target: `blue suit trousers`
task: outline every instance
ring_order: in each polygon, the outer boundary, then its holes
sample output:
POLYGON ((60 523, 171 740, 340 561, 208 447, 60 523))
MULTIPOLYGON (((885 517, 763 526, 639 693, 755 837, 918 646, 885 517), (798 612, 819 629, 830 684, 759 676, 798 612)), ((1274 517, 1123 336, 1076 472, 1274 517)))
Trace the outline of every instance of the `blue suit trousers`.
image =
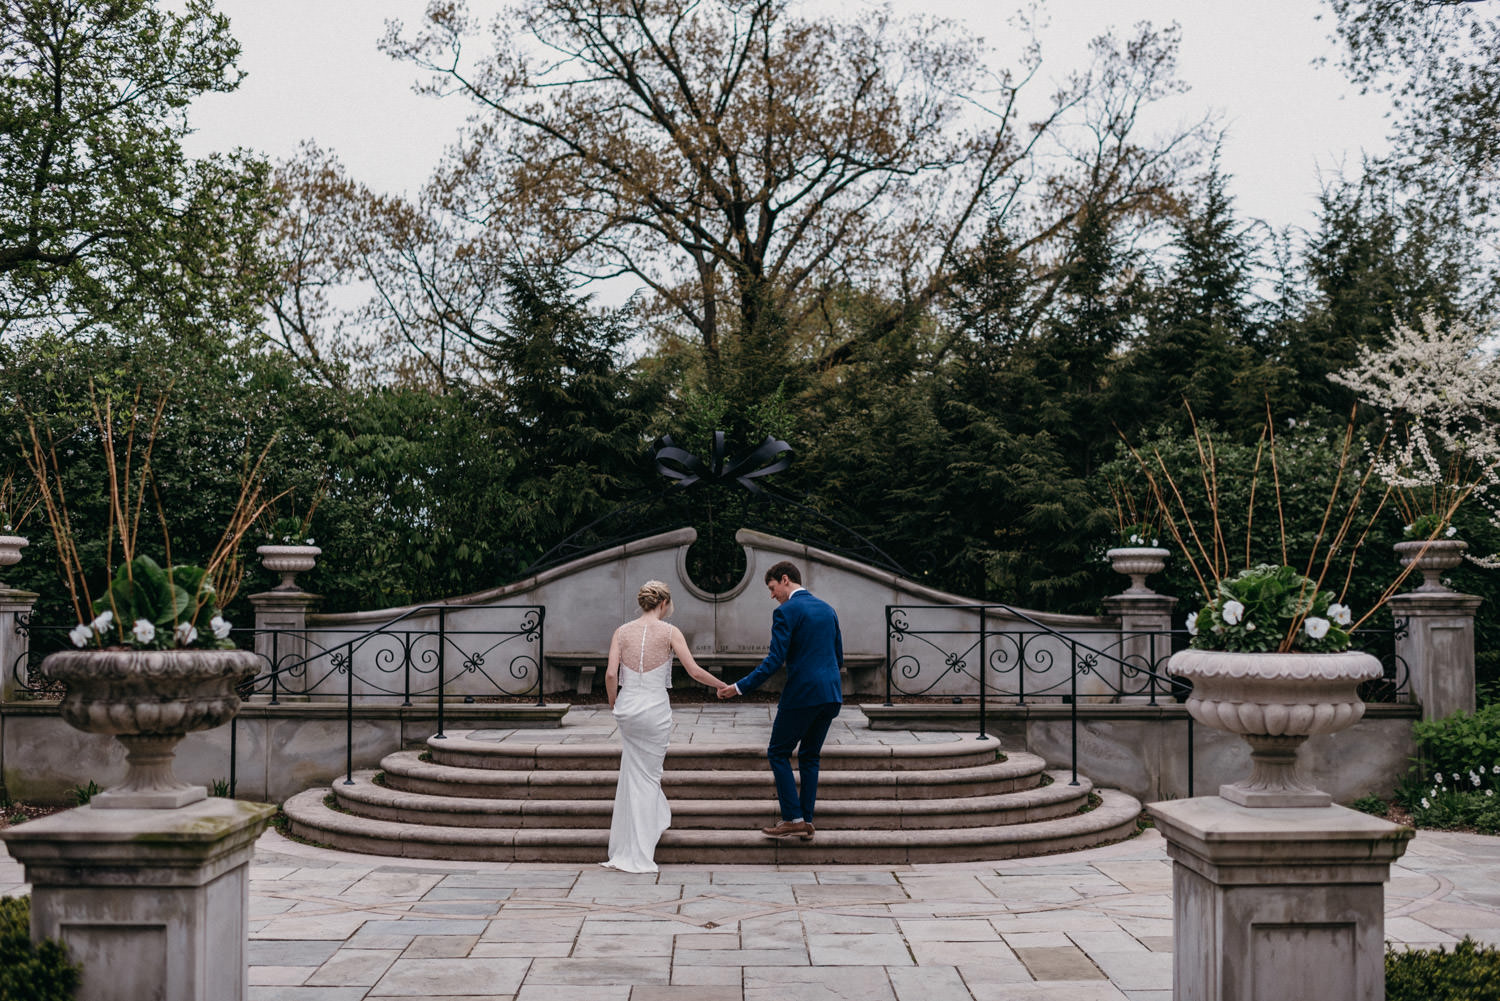
POLYGON ((809 823, 813 820, 818 780, 821 749, 832 722, 840 712, 841 705, 838 701, 814 705, 779 708, 773 724, 767 755, 774 776, 782 819, 791 820, 799 817, 809 823), (795 752, 798 757, 801 782, 800 794, 790 763, 790 755, 795 752))

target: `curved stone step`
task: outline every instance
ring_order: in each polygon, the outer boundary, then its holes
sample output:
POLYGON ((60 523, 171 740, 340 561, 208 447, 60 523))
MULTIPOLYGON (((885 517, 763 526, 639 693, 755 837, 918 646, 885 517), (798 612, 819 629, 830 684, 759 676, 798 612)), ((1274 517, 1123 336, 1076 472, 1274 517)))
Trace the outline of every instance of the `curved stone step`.
MULTIPOLYGON (((403 751, 386 756, 380 763, 388 787, 419 794, 497 799, 613 799, 618 769, 512 770, 461 767, 420 760, 419 752, 403 751)), ((1047 766, 1042 758, 1021 751, 980 766, 899 771, 820 769, 819 799, 944 799, 1005 794, 1037 786, 1047 766)), ((673 770, 663 772, 662 786, 670 800, 773 797, 773 779, 764 761, 752 769, 673 770)))
MULTIPOLYGON (((374 819, 441 826, 543 828, 608 828, 613 799, 576 799, 484 798, 416 793, 373 782, 374 771, 356 772, 352 785, 336 779, 331 788, 340 808, 357 815, 374 819)), ((998 795, 947 799, 822 800, 817 818, 819 829, 910 830, 997 826, 1074 814, 1086 802, 1093 785, 1083 777, 1074 787, 1067 772, 1051 772, 1052 783, 998 795)), ((673 829, 718 829, 755 828, 774 821, 775 797, 756 799, 730 794, 739 791, 725 787, 719 799, 672 799, 673 829)))
MULTIPOLYGON (((571 771, 615 767, 620 755, 620 742, 557 743, 516 740, 512 731, 450 731, 443 737, 430 737, 425 744, 434 764, 508 771, 560 770, 571 771), (512 734, 511 740, 483 739, 485 733, 512 734)), ((825 771, 877 770, 898 771, 972 767, 993 763, 1001 750, 997 739, 980 740, 969 735, 954 735, 949 739, 897 744, 828 744, 822 749, 821 768, 825 771)), ((765 767, 766 749, 763 743, 684 743, 668 746, 664 766, 665 771, 740 770, 765 767)))
MULTIPOLYGON (((1085 848, 1134 834, 1141 804, 1131 796, 1113 790, 1102 790, 1098 808, 1061 817, 1011 825, 930 830, 820 830, 813 842, 768 840, 755 831, 671 829, 664 834, 656 853, 658 863, 885 864, 995 860, 1085 848)), ((501 828, 418 825, 362 817, 328 808, 324 801, 330 795, 322 788, 298 793, 284 805, 292 834, 337 849, 411 858, 585 863, 603 860, 609 832, 602 828, 501 828)))

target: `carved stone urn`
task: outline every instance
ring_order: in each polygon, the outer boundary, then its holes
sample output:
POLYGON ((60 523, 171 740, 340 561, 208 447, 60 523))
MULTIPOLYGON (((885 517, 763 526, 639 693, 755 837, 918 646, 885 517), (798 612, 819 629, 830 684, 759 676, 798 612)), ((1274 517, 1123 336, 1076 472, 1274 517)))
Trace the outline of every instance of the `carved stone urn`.
POLYGON ((1454 539, 1434 540, 1415 540, 1396 543, 1394 547, 1403 568, 1415 563, 1416 569, 1423 574, 1423 583, 1414 589, 1415 592, 1434 592, 1453 593, 1441 580, 1442 573, 1461 565, 1468 543, 1454 539))
POLYGON ((1301 773, 1296 755, 1308 736, 1336 732, 1355 724, 1365 712, 1357 691, 1359 684, 1383 675, 1379 660, 1358 650, 1335 653, 1249 653, 1187 649, 1172 655, 1169 672, 1192 681, 1193 689, 1185 705, 1197 722, 1240 735, 1251 748, 1252 771, 1249 777, 1219 788, 1221 798, 1245 807, 1310 807, 1331 805, 1331 796, 1308 783, 1301 773))
POLYGON ((313 569, 317 558, 321 553, 321 547, 309 545, 262 545, 255 550, 260 555, 262 566, 268 570, 282 575, 282 581, 272 590, 281 591, 295 591, 299 589, 295 582, 295 574, 313 569))
POLYGON ((256 675, 263 662, 251 651, 194 649, 174 650, 103 649, 56 652, 45 658, 39 670, 44 679, 64 683, 67 692, 60 705, 60 714, 69 725, 87 732, 113 735, 126 748, 128 771, 123 783, 92 798, 94 808, 173 809, 207 798, 205 787, 186 784, 174 776, 172 763, 177 743, 189 732, 217 727, 231 720, 241 707, 236 688, 256 675))
MULTIPOLYGON (((22 536, 10 534, 0 534, 0 569, 17 564, 22 559, 21 549, 29 544, 29 540, 22 536)), ((4 583, 0 583, 1 588, 4 583)))
POLYGON ((1130 577, 1131 584, 1124 594, 1156 594, 1145 584, 1146 576, 1162 571, 1169 553, 1168 549, 1155 547, 1121 547, 1108 550, 1105 555, 1110 561, 1112 569, 1116 572, 1130 577))

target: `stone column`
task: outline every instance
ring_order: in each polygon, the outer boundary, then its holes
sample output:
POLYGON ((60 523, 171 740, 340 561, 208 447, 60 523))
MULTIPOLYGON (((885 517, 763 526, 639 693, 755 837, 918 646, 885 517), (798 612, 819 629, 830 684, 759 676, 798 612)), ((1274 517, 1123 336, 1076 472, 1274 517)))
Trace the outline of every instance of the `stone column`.
MULTIPOLYGON (((1102 600, 1108 614, 1119 619, 1121 635, 1118 656, 1129 665, 1165 671, 1166 662, 1172 651, 1171 631, 1173 610, 1178 602, 1176 598, 1149 592, 1137 592, 1132 590, 1102 600)), ((1150 701, 1152 680, 1144 674, 1132 674, 1117 663, 1100 664, 1100 672, 1109 671, 1108 680, 1124 693, 1119 701, 1136 703, 1150 701)), ((1172 697, 1168 689, 1158 684, 1155 694, 1158 701, 1170 702, 1172 697)))
POLYGON ((61 939, 84 968, 78 1001, 207 1001, 243 1001, 247 997, 248 867, 255 841, 275 812, 275 806, 217 798, 173 810, 79 808, 0 831, 9 853, 25 866, 25 878, 32 884, 31 935, 61 939))
MULTIPOLYGON (((275 590, 248 596, 255 611, 255 652, 266 660, 269 669, 298 662, 308 656, 308 646, 306 638, 306 617, 311 612, 315 612, 322 600, 322 595, 293 590, 275 590)), ((257 692, 253 698, 257 701, 271 696, 271 690, 257 692)), ((279 692, 284 684, 278 680, 275 690, 279 692)), ((298 697, 306 694, 299 691, 298 697)))
POLYGON ((1383 890, 1391 863, 1402 855, 1413 830, 1340 807, 1245 808, 1214 796, 1152 804, 1148 807, 1167 842, 1173 864, 1174 948, 1173 998, 1179 1001, 1284 1001, 1291 998, 1316 998, 1320 1001, 1381 1001, 1384 997, 1383 890))
POLYGON ((27 658, 29 650, 29 636, 20 625, 30 616, 38 594, 9 588, 0 583, 0 702, 14 700, 29 684, 27 658))
POLYGON ((1397 633, 1394 652, 1408 670, 1408 686, 1413 699, 1421 706, 1423 720, 1437 719, 1459 711, 1472 713, 1476 709, 1474 616, 1483 598, 1446 590, 1418 590, 1393 596, 1387 601, 1398 626, 1404 621, 1406 627, 1397 633))

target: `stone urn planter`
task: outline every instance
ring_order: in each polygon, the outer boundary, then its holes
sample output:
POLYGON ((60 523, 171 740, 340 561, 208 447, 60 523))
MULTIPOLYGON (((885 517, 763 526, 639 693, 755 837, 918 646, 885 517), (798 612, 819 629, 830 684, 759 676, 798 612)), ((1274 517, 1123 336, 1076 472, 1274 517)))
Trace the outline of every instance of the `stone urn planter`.
POLYGON ((238 650, 133 650, 123 649, 60 651, 47 656, 40 667, 41 677, 67 686, 59 711, 66 723, 85 732, 114 735, 127 750, 128 771, 123 783, 92 798, 94 808, 173 809, 207 798, 205 787, 186 784, 174 776, 172 762, 178 742, 189 732, 217 727, 233 719, 240 707, 237 687, 255 676, 263 663, 254 652, 238 650))
POLYGON ((1219 788, 1221 798, 1244 807, 1310 807, 1331 805, 1331 796, 1308 783, 1299 770, 1297 757, 1301 744, 1311 735, 1336 732, 1355 724, 1364 714, 1364 704, 1356 692, 1359 684, 1383 675, 1378 659, 1358 650, 1335 653, 1245 653, 1188 649, 1174 654, 1169 663, 1169 672, 1192 681, 1193 689, 1186 703, 1189 713, 1200 723, 1240 735, 1251 748, 1252 770, 1250 777, 1219 788))
POLYGON ((14 565, 21 561, 21 549, 29 544, 29 540, 22 536, 9 534, 0 534, 0 569, 14 565))
POLYGON ((1124 594, 1156 594, 1145 584, 1146 576, 1162 571, 1169 553, 1168 549, 1155 547, 1121 547, 1108 550, 1105 555, 1110 561, 1112 569, 1116 572, 1130 577, 1131 584, 1124 594))
POLYGON ((1423 583, 1414 589, 1415 592, 1436 592, 1453 593, 1441 581, 1442 574, 1460 565, 1468 545, 1464 541, 1452 539, 1435 540, 1415 540, 1396 543, 1394 547, 1403 568, 1415 563, 1416 569, 1423 574, 1423 583))
POLYGON ((313 569, 317 558, 321 553, 321 547, 309 545, 261 545, 256 550, 261 559, 262 566, 268 570, 282 575, 282 581, 272 590, 283 591, 295 591, 300 590, 295 582, 295 574, 313 569))

